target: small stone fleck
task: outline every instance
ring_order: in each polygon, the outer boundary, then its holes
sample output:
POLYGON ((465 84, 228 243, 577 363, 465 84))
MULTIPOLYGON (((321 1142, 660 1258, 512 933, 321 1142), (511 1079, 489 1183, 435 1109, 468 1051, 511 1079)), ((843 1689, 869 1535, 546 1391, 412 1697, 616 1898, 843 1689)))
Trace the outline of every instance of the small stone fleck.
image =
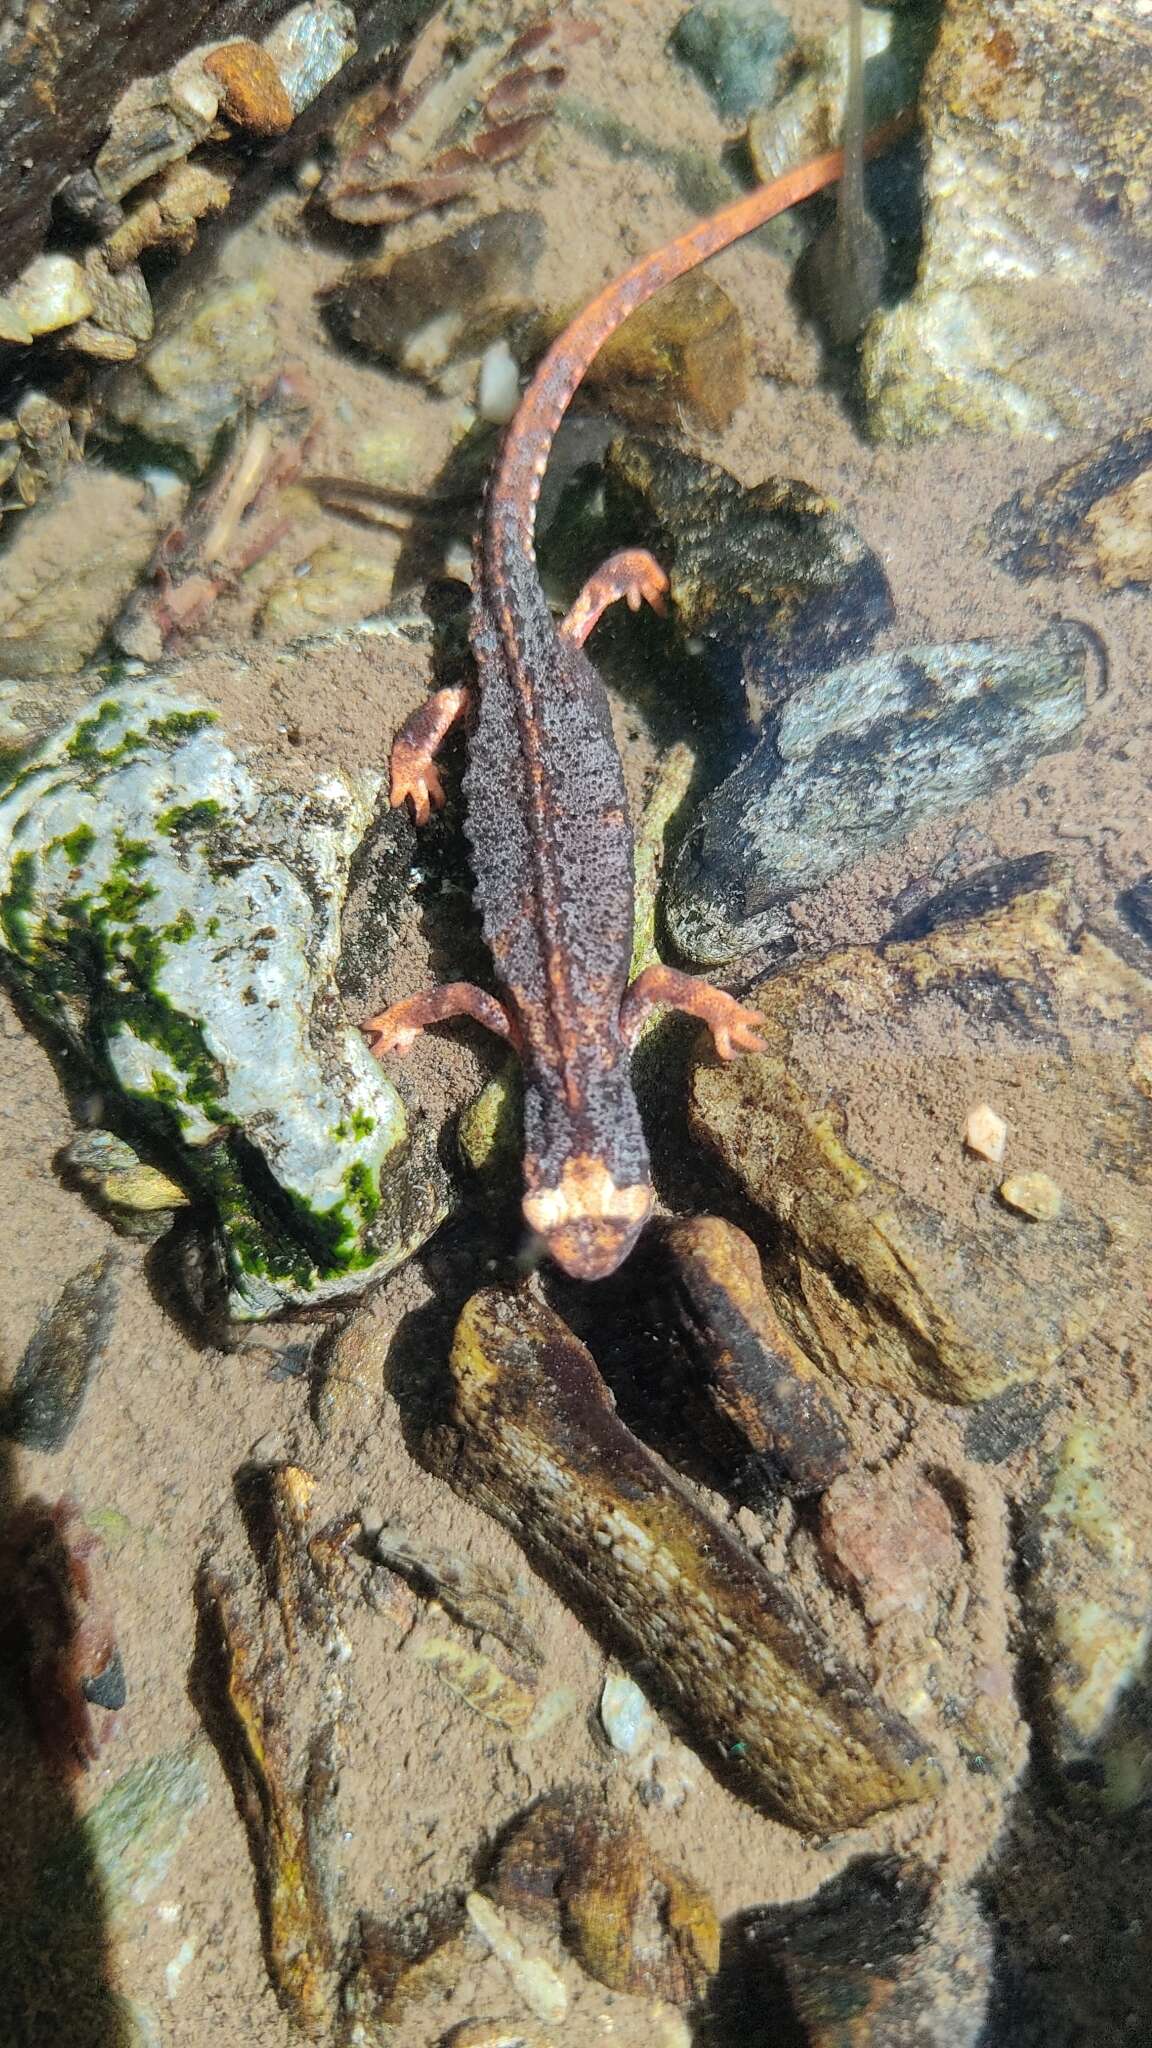
POLYGON ((1037 1221, 1051 1221, 1059 1216, 1063 1207, 1063 1192, 1047 1174, 1038 1171, 1013 1174, 1002 1182, 999 1189, 1001 1200, 1009 1207, 1037 1221))
POLYGON ((1007 1136, 1007 1123, 991 1105, 985 1102, 975 1105, 969 1112, 964 1127, 964 1145, 969 1152, 994 1164, 1000 1164, 1004 1158, 1007 1136))

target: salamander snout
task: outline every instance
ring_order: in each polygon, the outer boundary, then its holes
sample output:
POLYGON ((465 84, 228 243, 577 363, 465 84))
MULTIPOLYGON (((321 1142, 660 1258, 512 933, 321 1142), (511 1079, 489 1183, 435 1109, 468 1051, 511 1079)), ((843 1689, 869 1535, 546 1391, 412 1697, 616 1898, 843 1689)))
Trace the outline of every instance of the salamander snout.
POLYGON ((644 1181, 620 1187, 602 1163, 581 1154, 566 1164, 557 1187, 530 1186, 522 1206, 529 1226, 544 1239, 549 1256, 571 1277, 583 1280, 603 1279, 615 1271, 631 1251, 652 1210, 652 1188, 644 1181))

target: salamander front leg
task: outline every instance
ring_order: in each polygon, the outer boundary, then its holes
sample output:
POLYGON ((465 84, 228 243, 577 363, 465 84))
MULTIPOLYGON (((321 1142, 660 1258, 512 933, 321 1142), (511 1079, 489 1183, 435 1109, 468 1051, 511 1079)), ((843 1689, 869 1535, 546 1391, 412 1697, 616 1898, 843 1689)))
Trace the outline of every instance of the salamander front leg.
POLYGON ((390 800, 393 807, 398 807, 411 797, 416 825, 426 825, 432 809, 442 807, 445 801, 443 788, 435 764, 435 757, 451 729, 466 716, 470 705, 470 691, 466 685, 444 687, 430 695, 399 731, 393 743, 391 758, 390 800))
POLYGON ((360 1027, 369 1037, 371 1051, 380 1059, 391 1053, 406 1054, 420 1033, 430 1026, 461 1016, 469 1016, 517 1048, 520 1044, 520 1033, 512 1017, 496 998, 471 983, 455 982, 398 1002, 382 1013, 368 1020, 360 1027))
POLYGON ((739 1051, 760 1052, 767 1048, 755 1027, 764 1021, 759 1012, 740 1005, 733 997, 698 979, 659 964, 645 969, 627 991, 621 1005, 620 1020, 622 1034, 629 1047, 633 1044, 646 1017, 655 1007, 674 1007, 704 1021, 711 1030, 715 1050, 724 1061, 733 1058, 739 1051))
POLYGON ((622 599, 636 612, 645 601, 660 615, 667 611, 668 576, 652 555, 644 549, 626 549, 609 557, 586 583, 559 627, 561 634, 582 647, 603 613, 613 603, 622 599))

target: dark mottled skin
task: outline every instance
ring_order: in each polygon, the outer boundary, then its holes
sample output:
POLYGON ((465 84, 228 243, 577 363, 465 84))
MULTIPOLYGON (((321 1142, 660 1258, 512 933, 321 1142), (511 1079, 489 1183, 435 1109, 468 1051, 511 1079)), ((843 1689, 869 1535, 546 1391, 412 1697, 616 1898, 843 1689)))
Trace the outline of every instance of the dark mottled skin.
POLYGON ((489 510, 476 580, 471 632, 479 675, 479 704, 465 783, 467 823, 485 935, 524 1039, 526 1169, 529 1185, 555 1185, 574 1154, 598 1158, 621 1187, 647 1180, 648 1160, 619 1023, 632 945, 634 854, 623 776, 602 681, 581 649, 558 633, 542 591, 534 561, 515 530, 508 532, 498 505, 489 510))

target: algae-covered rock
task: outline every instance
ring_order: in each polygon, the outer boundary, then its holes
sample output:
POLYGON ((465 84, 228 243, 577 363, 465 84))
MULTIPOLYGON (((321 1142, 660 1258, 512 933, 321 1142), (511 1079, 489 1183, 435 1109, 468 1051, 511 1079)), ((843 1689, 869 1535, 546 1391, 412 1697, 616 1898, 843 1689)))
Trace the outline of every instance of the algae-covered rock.
POLYGON ((771 1222, 776 1239, 768 1265, 777 1301, 809 1355, 855 1380, 956 1402, 975 1401, 1046 1374, 1105 1316, 1116 1339, 1127 1293, 1147 1255, 1152 1154, 1152 1105, 1134 1077, 1133 1054, 1152 1018, 1152 984, 1077 922, 1060 888, 1036 891, 988 918, 936 930, 922 941, 849 949, 768 980, 748 996, 763 1015, 767 1051, 724 1070, 711 1060, 697 1067, 692 1086, 692 1124, 771 1222), (1013 1212, 996 1196, 1003 1169, 965 1152, 960 1137, 974 1076, 981 1094, 1012 1101, 1013 1164, 1053 1167, 1067 1196, 1061 1215, 1043 1224, 1013 1212))
POLYGON ((679 20, 668 45, 676 57, 696 75, 724 120, 740 121, 772 97, 796 45, 787 14, 760 0, 697 0, 679 20))
POLYGON ((706 1513, 668 1467, 622 1424, 589 1354, 556 1315, 528 1295, 490 1288, 473 1297, 460 1316, 452 1354, 452 1419, 426 1438, 427 1454, 455 1488, 511 1526, 532 1556, 602 1624, 660 1695, 670 1700, 707 1754, 727 1761, 743 1792, 798 1829, 824 1834, 858 1824, 876 1812, 934 1795, 941 1788, 939 1765, 914 1730, 879 1700, 785 1587, 763 1569, 731 1530, 706 1513))
MULTIPOLYGON (((1121 1804, 1123 1779, 1132 1767, 1132 1729, 1120 1731, 1128 1740, 1113 1747, 1109 1737, 1119 1704, 1140 1673, 1152 1639, 1152 1572, 1147 1563, 1150 1527, 1148 1486, 1134 1483, 1144 1461, 1142 1451, 1110 1445, 1097 1431, 1084 1425, 1064 1438, 1045 1486, 1030 1506, 1023 1535, 1023 1595, 1031 1626, 1039 1726, 1051 1760, 1072 1780, 1094 1783, 1121 1804)), ((1145 1727, 1142 1746, 1144 1783, 1152 1779, 1152 1742, 1145 1727)))
POLYGON ((1152 25, 1137 6, 1097 6, 1093 0, 948 0, 919 103, 926 148, 924 248, 912 296, 875 321, 866 336, 862 367, 869 426, 880 437, 902 440, 939 434, 957 426, 979 431, 1058 433, 1063 430, 1120 428, 1152 390, 1147 353, 1138 344, 1152 296, 1152 120, 1138 82, 1152 62, 1152 25))
POLYGON ((338 1015, 331 985, 347 869, 370 816, 371 795, 329 776, 302 798, 262 789, 222 734, 214 711, 154 676, 109 688, 19 767, 0 803, 0 945, 9 976, 38 1014, 120 1094, 128 1112, 169 1145, 177 1175, 213 1206, 226 1245, 232 1313, 243 1318, 355 1291, 409 1254, 443 1214, 443 1182, 357 1030, 338 1015))
POLYGON ((902 650, 865 659, 803 683, 793 691, 752 752, 701 805, 677 860, 666 895, 667 926, 678 948, 695 962, 714 964, 778 939, 787 925, 786 906, 862 857, 928 821, 1022 777, 1040 757, 1072 746, 1086 717, 1087 642, 1080 632, 1058 627, 1023 648, 977 643, 902 650))

